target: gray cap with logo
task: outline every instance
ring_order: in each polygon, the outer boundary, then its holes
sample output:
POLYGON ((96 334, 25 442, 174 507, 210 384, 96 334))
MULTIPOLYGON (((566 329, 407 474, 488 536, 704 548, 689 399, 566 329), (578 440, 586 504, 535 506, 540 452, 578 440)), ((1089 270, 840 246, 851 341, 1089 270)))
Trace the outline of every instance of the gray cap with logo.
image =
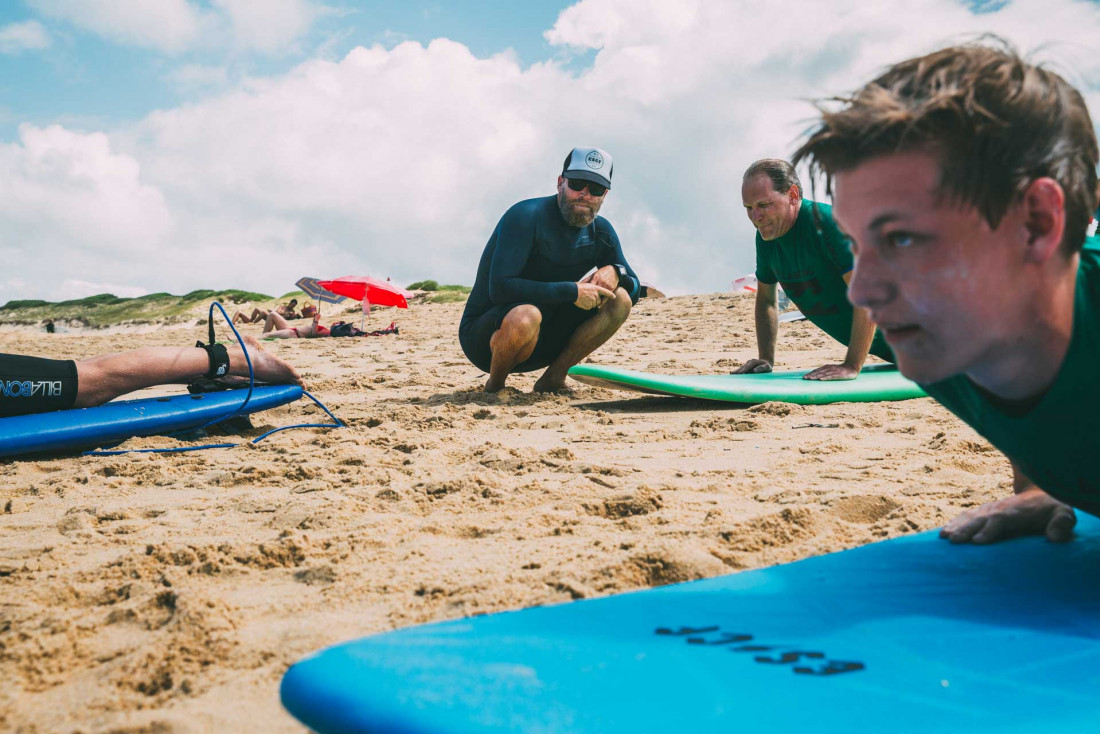
POLYGON ((611 155, 603 149, 591 147, 576 147, 568 154, 563 165, 562 176, 567 178, 587 180, 610 188, 613 168, 613 161, 611 155))

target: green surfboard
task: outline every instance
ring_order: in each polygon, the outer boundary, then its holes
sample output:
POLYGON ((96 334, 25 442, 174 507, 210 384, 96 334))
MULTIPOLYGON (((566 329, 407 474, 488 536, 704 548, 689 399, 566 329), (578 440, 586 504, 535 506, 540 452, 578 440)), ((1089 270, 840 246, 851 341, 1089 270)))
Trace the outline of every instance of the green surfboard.
POLYGON ((927 396, 919 386, 901 375, 893 364, 867 365, 856 379, 841 381, 815 381, 801 379, 808 371, 780 371, 762 374, 734 375, 663 375, 595 365, 577 365, 569 370, 569 376, 588 385, 653 394, 744 403, 757 403, 777 401, 801 404, 825 404, 841 402, 897 401, 927 396))

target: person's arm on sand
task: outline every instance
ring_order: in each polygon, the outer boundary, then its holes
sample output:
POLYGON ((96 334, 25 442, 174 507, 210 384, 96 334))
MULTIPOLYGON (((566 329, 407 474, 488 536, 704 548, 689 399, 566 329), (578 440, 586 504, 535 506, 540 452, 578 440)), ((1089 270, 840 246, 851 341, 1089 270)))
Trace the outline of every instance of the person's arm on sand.
POLYGON ((777 284, 758 282, 754 309, 756 334, 758 346, 758 358, 749 360, 731 374, 763 373, 771 372, 774 362, 778 330, 777 284))
POLYGON ((1012 463, 1014 487, 1014 496, 987 503, 967 511, 947 523, 940 531, 940 537, 955 543, 989 544, 1024 535, 1045 535, 1050 542, 1066 542, 1072 539, 1076 518, 1073 508, 1046 493, 1025 476, 1016 464, 1012 463))
MULTIPOLYGON (((876 327, 864 309, 856 307, 853 311, 852 328, 847 353, 843 363, 822 366, 806 374, 803 379, 826 381, 855 379, 859 374, 867 358, 875 333, 876 327)), ((846 284, 850 282, 853 271, 848 271, 842 276, 846 284)))

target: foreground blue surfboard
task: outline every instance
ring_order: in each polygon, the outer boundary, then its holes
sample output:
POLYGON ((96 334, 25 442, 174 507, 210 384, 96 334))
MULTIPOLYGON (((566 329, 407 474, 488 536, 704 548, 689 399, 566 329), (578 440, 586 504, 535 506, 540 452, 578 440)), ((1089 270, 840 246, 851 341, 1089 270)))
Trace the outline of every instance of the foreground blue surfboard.
MULTIPOLYGON (((221 417, 227 417, 244 401, 247 390, 232 390, 220 392, 110 402, 102 406, 4 418, 0 418, 0 457, 51 451, 66 451, 112 444, 132 437, 162 434, 198 427, 221 417)), ((269 409, 297 400, 304 392, 298 385, 256 386, 249 401, 241 413, 248 414, 269 409)))
POLYGON ((1100 731, 1100 521, 1082 514, 1075 542, 1059 546, 1034 537, 986 547, 952 546, 929 532, 780 566, 640 592, 398 630, 327 649, 291 666, 281 683, 282 702, 295 717, 320 734, 355 732, 887 732, 1048 733, 1100 731))

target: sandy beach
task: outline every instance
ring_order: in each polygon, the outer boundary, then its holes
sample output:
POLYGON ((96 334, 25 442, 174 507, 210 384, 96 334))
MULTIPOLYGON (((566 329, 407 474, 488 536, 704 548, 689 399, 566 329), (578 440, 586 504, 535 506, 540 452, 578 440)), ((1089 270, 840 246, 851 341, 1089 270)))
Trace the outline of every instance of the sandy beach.
MULTIPOLYGON (((273 341, 264 345, 298 367, 312 392, 349 425, 342 430, 287 430, 255 446, 179 454, 140 454, 0 462, 0 713, 0 730, 17 732, 154 733, 305 731, 278 704, 278 680, 290 664, 319 647, 394 628, 474 614, 581 599, 772 565, 937 527, 963 509, 1011 492, 1008 463, 983 440, 931 400, 804 407, 775 403, 750 407, 617 392, 574 383, 573 395, 532 395, 533 375, 517 376, 500 395, 482 394, 483 376, 460 353, 456 331, 463 304, 414 304, 408 311, 376 310, 369 324, 377 328, 397 319, 399 337, 273 341)), ((640 301, 623 330, 590 361, 664 373, 721 373, 755 354, 751 296, 715 294, 640 301)), ((75 358, 147 345, 181 345, 205 337, 205 327, 144 333, 54 334, 0 331, 0 351, 75 358)), ((805 321, 781 327, 777 369, 809 368, 840 360, 844 349, 805 321)), ((324 417, 302 401, 252 418, 257 430, 324 417)), ((130 440, 126 448, 179 445, 171 438, 130 440)))

